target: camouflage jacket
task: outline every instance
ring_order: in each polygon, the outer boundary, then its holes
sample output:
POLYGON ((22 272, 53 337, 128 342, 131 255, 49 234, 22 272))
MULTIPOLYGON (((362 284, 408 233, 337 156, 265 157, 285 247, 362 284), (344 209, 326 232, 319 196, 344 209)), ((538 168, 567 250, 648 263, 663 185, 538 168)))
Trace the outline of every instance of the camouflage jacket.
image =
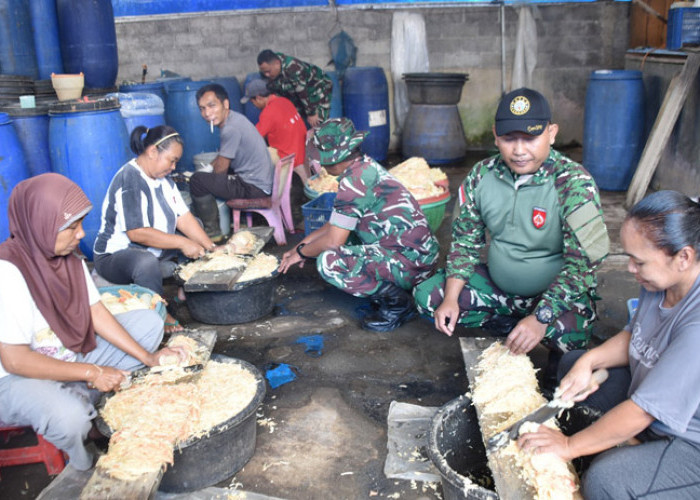
POLYGON ((407 267, 419 267, 432 266, 436 263, 439 251, 439 244, 429 228, 428 222, 418 203, 406 188, 380 165, 367 156, 363 156, 349 166, 338 178, 339 186, 330 221, 334 225, 355 232, 362 243, 368 245, 377 244, 383 248, 395 250, 401 257, 407 267))
MULTIPOLYGON (((543 256, 556 266, 550 283, 542 293, 538 305, 548 305, 553 308, 555 317, 571 309, 571 304, 584 294, 594 292, 597 283, 595 272, 609 251, 609 241, 596 185, 589 173, 579 164, 552 150, 540 169, 526 180, 514 175, 498 154, 476 164, 459 188, 460 213, 453 225, 453 239, 446 267, 447 276, 465 280, 469 279, 480 259, 481 250, 485 247, 487 229, 490 235, 489 262, 495 240, 500 247, 499 261, 504 262, 503 256, 516 256, 510 269, 527 269, 529 262, 538 263, 543 256), (537 242, 537 231, 545 227, 561 242, 537 242), (531 248, 525 248, 525 243, 533 241, 531 248), (527 240, 526 233, 535 236, 527 240), (549 192, 550 204, 545 201, 549 192)), ((501 277, 501 283, 509 279, 515 283, 522 275, 501 277)), ((489 268, 492 278, 502 270, 489 268)))
POLYGON ((281 70, 279 76, 268 83, 268 88, 271 92, 285 97, 291 100, 297 108, 302 116, 306 117, 317 114, 323 120, 328 119, 330 111, 332 80, 317 66, 302 61, 294 57, 280 53, 276 53, 281 62, 281 70))

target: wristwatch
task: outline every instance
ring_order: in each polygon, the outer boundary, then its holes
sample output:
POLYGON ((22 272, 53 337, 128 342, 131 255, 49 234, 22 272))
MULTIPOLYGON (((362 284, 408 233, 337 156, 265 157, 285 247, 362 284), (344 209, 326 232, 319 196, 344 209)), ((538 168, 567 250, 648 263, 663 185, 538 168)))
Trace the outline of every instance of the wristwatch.
POLYGON ((536 309, 535 314, 537 320, 541 323, 549 325, 553 322, 554 318, 553 310, 551 306, 546 305, 542 305, 536 309))
POLYGON ((302 248, 306 246, 306 243, 301 243, 296 247, 296 251, 297 253, 302 259, 309 260, 313 259, 313 257, 311 257, 304 255, 301 251, 302 248))

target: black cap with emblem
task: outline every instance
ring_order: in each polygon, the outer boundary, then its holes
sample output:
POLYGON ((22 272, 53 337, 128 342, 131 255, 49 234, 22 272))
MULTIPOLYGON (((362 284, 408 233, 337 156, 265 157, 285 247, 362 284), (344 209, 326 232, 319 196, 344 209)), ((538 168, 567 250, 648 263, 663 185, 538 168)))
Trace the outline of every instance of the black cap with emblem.
POLYGON ((495 123, 496 135, 501 136, 513 132, 521 132, 532 135, 540 135, 551 120, 551 112, 546 98, 537 91, 526 88, 520 88, 503 96, 499 104, 496 114, 495 123))

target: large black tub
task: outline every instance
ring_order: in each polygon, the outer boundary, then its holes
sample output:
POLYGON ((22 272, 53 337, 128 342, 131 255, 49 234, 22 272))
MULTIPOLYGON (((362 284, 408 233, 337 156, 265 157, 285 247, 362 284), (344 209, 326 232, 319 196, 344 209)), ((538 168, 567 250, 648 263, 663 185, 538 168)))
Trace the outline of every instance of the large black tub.
POLYGON ((407 96, 411 104, 444 105, 450 104, 455 105, 460 101, 463 85, 468 79, 468 74, 464 73, 404 73, 403 78, 407 86, 407 96))
POLYGON ((254 280, 235 284, 231 291, 211 291, 185 292, 186 298, 186 303, 193 318, 203 323, 220 325, 246 323, 258 319, 271 313, 274 307, 275 299, 275 290, 278 283, 279 272, 274 271, 272 275, 254 280))
MULTIPOLYGON (((174 451, 174 464, 168 467, 164 473, 159 487, 160 491, 177 493, 195 491, 218 483, 236 474, 250 459, 254 454, 256 442, 256 413, 265 396, 266 386, 262 374, 252 365, 244 361, 217 354, 211 358, 219 362, 238 364, 245 370, 254 375, 257 385, 256 393, 250 403, 241 411, 227 420, 212 428, 206 436, 192 438, 180 444, 174 451)), ((109 436, 113 432, 100 417, 96 423, 102 433, 109 436)))
MULTIPOLYGON (((488 466, 484 444, 475 409, 467 396, 460 396, 441 407, 432 420, 429 436, 428 454, 440 473, 444 500, 497 500, 498 496, 493 489, 493 480, 488 466), (482 485, 488 485, 490 489, 482 485)), ((557 421, 564 434, 571 435, 583 429, 598 419, 601 413, 590 408, 577 405, 570 409, 564 411, 557 421)), ((585 460, 579 459, 574 460, 573 464, 580 476, 586 470, 592 458, 584 456, 585 460)))

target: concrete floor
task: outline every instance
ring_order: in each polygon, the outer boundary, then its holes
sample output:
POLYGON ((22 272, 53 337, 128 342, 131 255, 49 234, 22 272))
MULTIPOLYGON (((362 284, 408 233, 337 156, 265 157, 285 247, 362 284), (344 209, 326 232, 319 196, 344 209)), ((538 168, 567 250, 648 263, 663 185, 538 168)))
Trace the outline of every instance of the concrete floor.
MULTIPOLYGON (((269 387, 260 414, 274 425, 259 425, 255 455, 241 472, 218 485, 224 487, 234 484, 247 491, 289 499, 320 499, 393 498, 416 499, 439 498, 440 486, 385 478, 383 470, 387 452, 387 418, 390 402, 397 401, 424 406, 441 406, 467 390, 464 365, 457 336, 484 335, 483 331, 462 329, 452 339, 437 332, 430 321, 419 317, 391 333, 374 333, 361 330, 358 325, 359 309, 366 301, 349 296, 326 284, 318 276, 314 266, 308 265, 279 278, 275 310, 272 315, 248 324, 217 327, 218 339, 214 351, 250 362, 261 370, 275 363, 285 363, 296 368, 297 379, 274 390, 269 387), (301 335, 322 334, 324 343, 322 354, 316 357, 305 354, 303 344, 294 343, 301 335)), ((601 300, 598 304, 601 320, 596 324, 595 340, 600 341, 617 332, 627 320, 626 299, 637 295, 638 284, 625 272, 625 260, 619 245, 619 226, 624 213, 624 193, 604 192, 602 196, 613 248, 599 275, 601 300)), ((50 480, 41 465, 1 469, 0 499, 34 498, 50 480)), ((474 162, 484 155, 474 155, 458 166, 444 167, 453 193, 474 162)), ((448 205, 446 219, 438 230, 442 260, 450 242, 450 217, 454 199, 448 205)), ((303 232, 288 236, 286 248, 268 244, 264 251, 280 255, 303 237, 303 232)), ((190 327, 201 326, 190 318, 185 306, 176 312, 179 319, 190 327)), ((542 347, 533 351, 534 364, 541 366, 546 356, 542 347)), ((566 152, 580 161, 580 149, 566 152)))

